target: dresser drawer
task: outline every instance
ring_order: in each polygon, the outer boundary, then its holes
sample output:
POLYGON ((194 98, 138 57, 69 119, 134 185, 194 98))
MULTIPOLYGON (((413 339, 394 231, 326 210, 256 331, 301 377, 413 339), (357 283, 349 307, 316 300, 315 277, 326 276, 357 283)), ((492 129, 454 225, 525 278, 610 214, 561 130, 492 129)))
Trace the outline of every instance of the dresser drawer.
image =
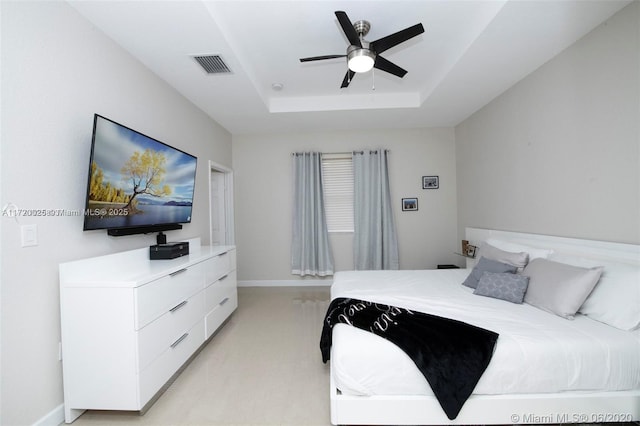
POLYGON ((203 340, 202 335, 204 324, 202 317, 194 326, 183 334, 166 350, 158 357, 146 368, 140 372, 140 409, 144 406, 162 387, 171 377, 190 357, 200 346, 203 340))
POLYGON ((140 329, 155 319, 194 294, 201 290, 204 284, 204 264, 201 262, 144 285, 135 289, 136 322, 135 327, 136 330, 140 329))
POLYGON ((229 268, 230 266, 230 270, 235 270, 237 269, 236 262, 236 250, 234 249, 232 249, 228 251, 230 262, 229 268))
POLYGON ((218 304, 210 311, 205 315, 205 339, 208 339, 233 312, 238 307, 237 298, 237 289, 234 287, 233 289, 229 289, 218 304))
POLYGON ((196 323, 201 320, 204 312, 204 291, 200 292, 191 297, 180 302, 166 312, 158 318, 141 329, 138 333, 138 371, 143 370, 196 323))
POLYGON ((227 297, 231 290, 236 290, 236 271, 231 271, 209 286, 205 290, 205 313, 213 309, 226 297, 227 297))
POLYGON ((227 274, 232 270, 235 269, 235 250, 231 250, 209 259, 205 263, 205 286, 210 284, 227 274))

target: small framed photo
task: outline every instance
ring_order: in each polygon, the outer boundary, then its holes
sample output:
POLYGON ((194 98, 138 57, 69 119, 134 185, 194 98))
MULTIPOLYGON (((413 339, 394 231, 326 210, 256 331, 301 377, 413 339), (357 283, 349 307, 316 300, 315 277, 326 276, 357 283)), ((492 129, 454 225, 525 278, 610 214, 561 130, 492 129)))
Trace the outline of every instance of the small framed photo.
POLYGON ((469 244, 469 241, 467 240, 461 240, 461 254, 462 254, 466 255, 469 244))
POLYGON ((418 199, 416 198, 403 198, 402 201, 402 210, 405 211, 417 211, 418 209, 418 199))
POLYGON ((465 255, 468 257, 473 258, 475 258, 476 252, 477 247, 473 245, 469 244, 468 243, 465 255))
POLYGON ((422 188, 425 189, 438 189, 439 187, 439 176, 423 176, 422 179, 422 188))

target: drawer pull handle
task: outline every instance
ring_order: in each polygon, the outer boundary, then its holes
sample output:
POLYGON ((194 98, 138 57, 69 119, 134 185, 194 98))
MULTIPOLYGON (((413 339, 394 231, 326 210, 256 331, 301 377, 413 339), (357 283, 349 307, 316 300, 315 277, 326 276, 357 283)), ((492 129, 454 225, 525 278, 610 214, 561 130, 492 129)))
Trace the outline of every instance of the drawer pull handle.
POLYGON ((229 297, 226 297, 226 298, 222 300, 219 304, 221 306, 225 304, 229 301, 229 297))
POLYGON ((170 309, 170 312, 174 312, 185 306, 188 302, 188 300, 184 300, 184 301, 180 303, 174 307, 170 309))
POLYGON ((170 346, 172 349, 178 346, 182 341, 188 337, 189 333, 184 333, 183 335, 172 344, 170 346))
POLYGON ((183 268, 183 269, 176 271, 170 274, 171 277, 175 276, 188 270, 186 269, 188 268, 183 268))
POLYGON ((228 274, 226 274, 220 278, 219 277, 219 281, 221 281, 225 280, 228 276, 228 274))

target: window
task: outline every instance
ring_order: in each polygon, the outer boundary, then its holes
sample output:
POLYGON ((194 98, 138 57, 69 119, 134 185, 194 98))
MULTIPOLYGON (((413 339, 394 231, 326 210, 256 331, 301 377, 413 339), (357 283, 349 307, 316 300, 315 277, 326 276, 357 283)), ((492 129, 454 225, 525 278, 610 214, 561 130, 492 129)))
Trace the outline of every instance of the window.
POLYGON ((327 220, 328 232, 354 232, 353 195, 353 189, 354 185, 353 174, 353 166, 351 153, 346 154, 323 154, 322 161, 323 184, 324 190, 325 212, 327 220))

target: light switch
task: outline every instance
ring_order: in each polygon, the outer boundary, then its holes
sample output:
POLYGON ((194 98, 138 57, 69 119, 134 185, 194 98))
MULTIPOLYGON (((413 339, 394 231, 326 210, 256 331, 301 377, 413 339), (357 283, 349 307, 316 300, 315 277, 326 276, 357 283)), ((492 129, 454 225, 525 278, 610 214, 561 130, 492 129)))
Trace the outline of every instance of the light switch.
POLYGON ((22 247, 36 246, 38 245, 37 238, 37 225, 33 224, 34 225, 21 225, 21 233, 22 247))

